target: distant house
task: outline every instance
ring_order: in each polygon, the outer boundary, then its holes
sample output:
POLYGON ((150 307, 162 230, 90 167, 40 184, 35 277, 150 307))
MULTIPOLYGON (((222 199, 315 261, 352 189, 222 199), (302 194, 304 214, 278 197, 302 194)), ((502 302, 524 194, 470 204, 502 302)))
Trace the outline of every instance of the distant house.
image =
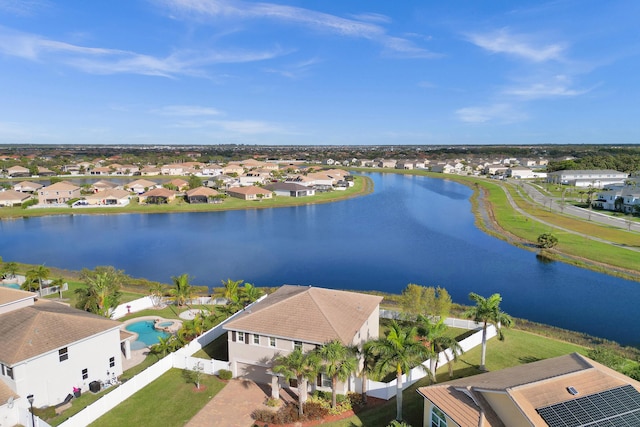
MULTIPOLYGON (((377 338, 379 333, 379 307, 382 297, 351 292, 305 286, 297 286, 285 285, 232 320, 226 323, 224 327, 228 332, 229 359, 234 377, 248 378, 262 384, 272 384, 272 394, 277 395, 278 388, 283 385, 288 386, 283 380, 270 371, 274 358, 278 355, 286 355, 299 348, 304 352, 314 349, 332 340, 337 340, 346 345, 360 346, 367 340, 377 338)), ((330 387, 331 379, 320 374, 314 387, 330 387)), ((344 383, 340 392, 344 393, 344 383)))
POLYGON ((178 193, 175 191, 164 188, 155 188, 140 195, 139 198, 140 203, 157 204, 164 204, 172 202, 176 197, 178 193))
POLYGON ((228 175, 235 174, 239 176, 239 175, 243 174, 245 170, 242 166, 235 164, 230 164, 222 168, 222 170, 223 174, 228 175))
POLYGON ((440 384, 419 388, 418 393, 424 397, 424 413, 423 426, 495 427, 500 426, 640 426, 640 383, 577 353, 568 355, 534 362, 514 367, 455 380, 440 384))
POLYGON ((193 204, 200 203, 210 203, 215 198, 221 194, 219 192, 207 187, 202 186, 186 191, 186 198, 188 202, 193 204))
POLYGON ((314 189, 306 186, 291 182, 280 182, 267 185, 264 188, 275 193, 278 196, 293 197, 297 197, 312 196, 316 193, 314 189))
POLYGON ((13 186, 13 190, 16 191, 27 193, 35 193, 40 189, 44 187, 43 185, 38 183, 27 181, 21 181, 13 186))
POLYGON ((55 176, 56 174, 55 172, 47 168, 38 166, 40 167, 37 167, 39 177, 40 176, 55 176))
POLYGON ((97 192, 106 191, 104 190, 122 189, 122 186, 116 183, 108 181, 102 180, 92 183, 91 187, 92 191, 97 192))
POLYGON ((528 167, 520 166, 515 166, 507 169, 506 176, 518 179, 529 179, 538 177, 536 173, 528 167))
POLYGON ((18 165, 14 166, 13 166, 6 169, 7 173, 6 172, 7 177, 13 178, 18 177, 27 177, 31 176, 29 169, 18 165))
POLYGON ((447 163, 448 164, 440 164, 432 165, 429 169, 433 172, 439 173, 450 174, 456 173, 456 170, 454 166, 447 163))
POLYGON ((107 206, 125 206, 129 204, 131 195, 128 191, 120 189, 107 189, 96 193, 89 195, 84 196, 84 199, 88 205, 107 206))
POLYGON ((154 166, 144 166, 143 168, 139 170, 140 175, 145 176, 156 176, 161 174, 161 169, 154 166))
POLYGON ((165 165, 160 167, 162 175, 179 175, 183 176, 196 174, 204 165, 203 163, 199 162, 183 162, 185 163, 180 163, 165 165))
POLYGON ((63 204, 72 199, 79 198, 81 197, 80 187, 74 185, 64 181, 62 182, 58 182, 46 187, 44 187, 38 190, 39 205, 63 204))
POLYGON ((270 172, 266 171, 261 172, 256 170, 252 170, 243 174, 243 175, 239 176, 240 184, 241 186, 245 186, 259 184, 263 184, 269 180, 271 176, 270 172))
POLYGON ((149 190, 157 187, 158 185, 157 183, 144 179, 139 179, 125 185, 124 188, 137 194, 141 194, 149 190))
POLYGON ((18 192, 13 190, 7 190, 5 191, 0 191, 0 206, 7 207, 19 206, 23 203, 32 198, 31 194, 22 192, 18 192))
POLYGON ((95 167, 90 170, 89 173, 91 175, 113 175, 115 171, 111 168, 110 167, 98 166, 100 167, 95 167))
POLYGON ((397 163, 396 160, 384 159, 383 159, 379 161, 377 166, 381 168, 395 168, 397 163))
POLYGON ((227 190, 228 195, 232 197, 239 198, 245 200, 252 200, 271 199, 273 194, 271 191, 259 187, 251 186, 245 187, 234 187, 227 190))
POLYGON ((487 175, 503 175, 507 172, 508 168, 502 165, 496 164, 490 164, 485 167, 483 172, 487 175))
POLYGON ((401 160, 396 163, 395 167, 396 169, 411 170, 415 168, 415 166, 414 161, 411 161, 401 160))
POLYGON ((186 180, 178 178, 176 178, 166 183, 165 185, 168 184, 171 186, 175 187, 178 191, 183 191, 189 188, 189 184, 186 180))
POLYGON ((612 185, 622 185, 628 179, 628 173, 620 172, 613 170, 563 170, 551 172, 547 174, 547 182, 574 186, 579 187, 586 187, 601 188, 612 185))
MULTIPOLYGON (((5 387, 18 397, 15 401, 19 407, 28 407, 27 395, 34 395, 34 407, 53 406, 63 402, 75 387, 88 392, 90 382, 105 380, 113 375, 118 376, 122 375, 122 360, 123 348, 127 347, 120 333, 121 323, 45 299, 37 299, 34 293, 0 287, 0 384, 0 394, 5 387)), ((4 426, 5 418, 0 417, 4 426)))

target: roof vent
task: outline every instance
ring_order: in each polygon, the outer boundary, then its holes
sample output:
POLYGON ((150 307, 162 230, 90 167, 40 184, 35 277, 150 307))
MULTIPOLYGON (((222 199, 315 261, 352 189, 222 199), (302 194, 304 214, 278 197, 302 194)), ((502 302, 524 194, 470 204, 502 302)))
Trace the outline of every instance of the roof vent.
POLYGON ((580 393, 572 386, 568 386, 570 387, 567 387, 567 391, 572 395, 576 395, 580 393))

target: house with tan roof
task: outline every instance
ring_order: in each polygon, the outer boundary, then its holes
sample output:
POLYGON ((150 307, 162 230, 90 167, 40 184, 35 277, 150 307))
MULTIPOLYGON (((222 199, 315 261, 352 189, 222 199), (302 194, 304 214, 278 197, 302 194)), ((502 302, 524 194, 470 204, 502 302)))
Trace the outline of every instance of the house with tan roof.
POLYGON ((253 186, 249 186, 245 187, 237 187, 229 188, 227 192, 229 196, 239 198, 245 200, 253 200, 270 199, 273 197, 273 193, 270 191, 259 187, 253 186))
POLYGON ((147 165, 149 166, 145 166, 139 171, 141 176, 156 176, 161 174, 161 169, 157 167, 147 165))
MULTIPOLYGON (((15 402, 18 407, 28 407, 27 395, 34 395, 34 407, 53 406, 63 402, 75 387, 88 392, 90 382, 107 380, 107 373, 118 376, 122 374, 122 347, 126 338, 121 338, 120 323, 112 320, 45 299, 38 299, 34 293, 8 288, 0 287, 0 384, 0 395, 6 392, 7 387, 16 397, 15 402)), ((5 426, 13 423, 5 424, 2 411, 12 409, 3 407, 0 411, 0 419, 5 426)), ((6 402, 0 400, 0 406, 6 402)))
POLYGON ((548 359, 426 387, 419 388, 418 393, 424 397, 424 426, 494 427, 547 426, 606 426, 640 425, 640 383, 628 377, 577 353, 548 359))
POLYGON ((5 191, 0 191, 0 206, 8 207, 19 206, 23 203, 32 198, 31 194, 27 193, 19 192, 12 190, 7 190, 5 191))
POLYGON ((139 198, 140 203, 159 204, 164 204, 172 202, 177 196, 178 192, 169 189, 163 188, 155 188, 140 195, 139 198))
POLYGON ((299 197, 312 196, 316 193, 314 189, 297 183, 291 182, 280 182, 267 185, 264 188, 273 192, 278 196, 293 197, 299 197))
POLYGON ((214 189, 207 187, 202 186, 186 191, 186 198, 188 202, 193 204, 200 203, 208 203, 219 200, 220 193, 214 189))
POLYGON ((166 187, 167 183, 171 188, 171 186, 175 187, 178 191, 183 191, 187 189, 188 189, 189 185, 188 181, 185 180, 180 178, 175 178, 165 184, 166 187))
POLYGON ((87 205, 96 206, 125 206, 129 204, 131 195, 127 190, 115 189, 108 189, 92 194, 84 196, 84 199, 87 205))
MULTIPOLYGON (((230 365, 234 376, 250 379, 262 384, 271 384, 273 395, 277 396, 278 388, 284 385, 284 380, 272 373, 270 369, 275 358, 279 355, 286 355, 299 348, 304 352, 313 350, 332 340, 338 340, 346 345, 360 346, 368 340, 377 338, 379 333, 379 307, 382 297, 338 290, 303 286, 284 285, 275 292, 251 306, 251 308, 225 324, 224 328, 228 331, 228 344, 230 365)), ((321 374, 314 387, 331 387, 331 379, 321 374)), ((341 384, 343 393, 346 384, 341 384)))
POLYGON ((122 189, 122 186, 116 183, 104 180, 99 180, 91 185, 91 188, 95 193, 107 190, 118 189, 122 189))
POLYGON ((16 191, 30 193, 34 193, 38 191, 40 189, 44 187, 42 184, 28 181, 21 181, 13 186, 13 190, 16 191))
POLYGON ((81 188, 66 181, 61 181, 45 187, 41 188, 38 192, 39 205, 63 204, 72 199, 81 197, 81 188))
POLYGON ((27 177, 31 176, 31 174, 28 168, 22 166, 16 165, 17 166, 13 166, 6 169, 6 173, 7 177, 27 177))
POLYGON ((241 166, 237 164, 233 164, 231 163, 222 168, 222 173, 226 175, 237 174, 235 175, 240 175, 244 173, 245 169, 241 166))
POLYGON ((158 187, 158 183, 144 179, 138 179, 127 184, 123 187, 127 190, 140 194, 155 188, 158 187))

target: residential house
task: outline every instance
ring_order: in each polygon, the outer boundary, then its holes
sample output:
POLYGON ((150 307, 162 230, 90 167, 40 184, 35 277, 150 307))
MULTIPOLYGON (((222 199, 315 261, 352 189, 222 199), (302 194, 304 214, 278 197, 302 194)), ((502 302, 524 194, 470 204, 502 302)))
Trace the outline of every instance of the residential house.
POLYGON ((128 191, 121 189, 117 189, 107 189, 88 195, 84 196, 84 200, 88 205, 107 206, 125 206, 129 204, 131 195, 128 191))
MULTIPOLYGON (((92 381, 104 380, 113 375, 118 376, 122 374, 122 351, 124 343, 120 333, 121 323, 45 299, 37 299, 35 293, 0 287, 0 384, 0 395, 8 388, 17 397, 16 402, 19 406, 28 407, 27 395, 33 395, 35 407, 53 406, 63 402, 75 387, 87 392, 92 381)), ((5 420, 0 418, 4 426, 5 420)))
POLYGON ((31 194, 12 190, 6 190, 4 191, 0 191, 0 206, 8 207, 19 206, 23 203, 32 198, 31 194))
POLYGON ((114 174, 114 170, 111 167, 99 166, 91 169, 89 172, 90 175, 110 175, 114 174))
POLYGON ((225 175, 219 175, 214 178, 216 179, 208 180, 204 181, 203 184, 208 187, 223 189, 227 189, 232 187, 236 187, 240 186, 239 180, 240 179, 225 175))
POLYGON ((504 175, 507 171, 508 169, 509 168, 498 164, 490 164, 485 167, 483 172, 487 175, 504 175))
MULTIPOLYGON (((382 297, 351 292, 307 286, 284 285, 223 326, 228 332, 229 361, 234 377, 242 377, 261 383, 272 385, 272 394, 277 395, 277 390, 283 381, 270 371, 274 360, 279 355, 286 355, 298 348, 305 352, 315 349, 330 341, 337 340, 346 345, 360 346, 369 339, 377 339, 379 332, 379 307, 382 297)), ((315 386, 330 387, 332 380, 321 374, 315 386)), ((339 392, 345 392, 343 383, 339 392)))
POLYGON ((179 191, 183 191, 188 189, 189 185, 188 181, 178 178, 176 178, 166 183, 165 186, 169 185, 169 187, 174 187, 179 191))
POLYGON ((530 168, 522 166, 515 166, 507 169, 505 173, 506 176, 518 179, 528 179, 535 178, 539 175, 533 172, 530 168))
POLYGON ((267 185, 264 188, 275 193, 278 196, 293 197, 297 197, 312 196, 316 193, 314 189, 303 185, 291 182, 280 182, 267 185))
POLYGON ((223 174, 223 170, 222 167, 216 164, 205 164, 196 174, 196 175, 201 176, 213 177, 218 176, 223 174))
POLYGON ((456 170, 454 166, 450 164, 446 163, 447 164, 439 164, 433 165, 429 168, 432 172, 448 174, 452 174, 456 173, 456 170))
POLYGON ((120 189, 122 189, 122 186, 116 183, 108 181, 103 180, 99 180, 91 185, 91 187, 92 191, 96 193, 107 190, 120 189))
POLYGON ((16 191, 28 193, 35 193, 40 189, 44 187, 42 184, 28 181, 21 181, 13 186, 13 190, 16 191))
POLYGON ((594 208, 627 213, 633 213, 636 206, 640 206, 640 189, 630 186, 612 186, 604 189, 598 193, 596 199, 591 203, 594 208))
POLYGON ((141 176, 156 176, 161 174, 161 169, 157 167, 153 166, 145 166, 139 171, 141 176))
POLYGON ((267 182, 271 177, 270 171, 264 171, 252 170, 245 173, 239 177, 241 187, 242 186, 246 186, 258 184, 263 184, 267 182))
POLYGON ((396 163, 395 167, 396 169, 409 170, 413 170, 415 166, 414 161, 404 160, 400 160, 396 163))
POLYGON ((140 203, 157 204, 163 204, 172 202, 177 196, 178 192, 169 189, 163 188, 155 188, 145 192, 139 196, 140 203))
POLYGON ((47 168, 38 166, 37 168, 39 177, 40 176, 55 176, 56 174, 55 172, 47 168))
POLYGON ((81 197, 80 187, 64 181, 62 181, 42 188, 38 191, 39 205, 63 204, 72 199, 79 198, 81 197))
POLYGON ((188 202, 193 204, 200 203, 209 203, 213 200, 217 200, 215 198, 221 194, 219 192, 207 187, 202 186, 186 191, 186 198, 188 202))
POLYGON ((628 377, 577 353, 534 362, 501 370, 459 379, 436 385, 419 388, 418 392, 424 397, 424 426, 494 427, 501 426, 513 427, 530 426, 640 426, 640 383, 628 377))
POLYGON ((239 198, 245 200, 255 200, 270 199, 273 197, 273 193, 270 191, 259 187, 253 186, 249 186, 245 187, 237 187, 229 188, 227 192, 229 196, 239 198))
POLYGON ((230 163, 230 164, 222 168, 222 170, 223 174, 228 175, 234 174, 238 176, 243 174, 245 171, 244 167, 243 167, 239 165, 230 163))
POLYGON ((396 166, 396 160, 384 159, 383 159, 379 161, 377 166, 381 168, 395 168, 396 166))
POLYGON ((141 194, 151 189, 158 187, 158 183, 144 179, 139 179, 125 185, 124 188, 137 194, 141 194))
POLYGON ((613 170, 563 170, 547 173, 547 182, 558 184, 570 185, 578 187, 586 187, 601 188, 612 185, 622 185, 628 179, 628 173, 620 172, 613 170))
POLYGON ((205 165, 200 162, 183 162, 185 163, 180 163, 165 165, 160 168, 163 175, 177 175, 182 176, 195 174, 205 165))
POLYGON ((11 178, 20 177, 30 177, 31 175, 29 169, 22 166, 16 165, 17 166, 13 166, 6 169, 6 173, 7 177, 11 178))

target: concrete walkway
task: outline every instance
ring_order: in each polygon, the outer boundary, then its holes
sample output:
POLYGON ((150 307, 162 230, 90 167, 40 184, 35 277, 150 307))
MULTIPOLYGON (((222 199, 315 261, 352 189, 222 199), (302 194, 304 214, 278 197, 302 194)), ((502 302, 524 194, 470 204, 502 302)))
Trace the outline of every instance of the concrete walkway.
POLYGON ((253 425, 254 421, 250 415, 255 409, 268 407, 264 403, 270 394, 267 385, 264 389, 252 381, 237 379, 233 379, 197 414, 185 425, 188 427, 209 427, 213 426, 236 427, 249 427, 253 425))

